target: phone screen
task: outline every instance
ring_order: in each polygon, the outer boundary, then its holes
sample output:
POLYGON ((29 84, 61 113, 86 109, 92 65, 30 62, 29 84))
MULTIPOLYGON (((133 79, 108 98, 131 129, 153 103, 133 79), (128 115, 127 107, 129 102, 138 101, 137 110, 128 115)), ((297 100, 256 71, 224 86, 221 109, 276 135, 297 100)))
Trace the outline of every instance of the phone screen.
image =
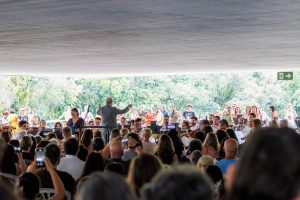
POLYGON ((45 153, 44 149, 37 149, 36 152, 36 157, 37 167, 41 168, 44 167, 45 167, 44 158, 45 160, 45 153))
POLYGON ((20 153, 21 151, 21 147, 14 147, 14 149, 16 153, 20 153))

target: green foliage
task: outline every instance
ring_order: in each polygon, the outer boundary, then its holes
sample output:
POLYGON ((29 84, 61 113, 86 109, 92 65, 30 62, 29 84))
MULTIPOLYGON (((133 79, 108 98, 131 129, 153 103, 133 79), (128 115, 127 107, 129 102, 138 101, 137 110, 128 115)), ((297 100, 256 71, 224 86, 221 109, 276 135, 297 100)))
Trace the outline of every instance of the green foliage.
POLYGON ((21 108, 28 107, 38 109, 43 118, 50 119, 56 119, 61 115, 65 106, 77 107, 82 111, 85 105, 90 105, 93 113, 95 114, 99 104, 104 105, 106 97, 112 97, 116 106, 125 107, 129 102, 138 108, 142 106, 155 108, 165 104, 170 112, 173 105, 177 105, 179 110, 184 111, 188 103, 191 103, 195 112, 201 116, 221 110, 230 102, 234 102, 241 106, 242 110, 247 105, 260 105, 266 108, 267 112, 270 105, 276 106, 282 115, 285 110, 288 103, 293 103, 294 106, 299 106, 300 98, 300 72, 294 72, 294 81, 277 81, 277 74, 269 72, 255 72, 253 73, 215 74, 197 75, 148 76, 136 77, 94 78, 54 77, 42 77, 22 76, 0 77, 0 88, 2 92, 0 103, 0 112, 11 107, 17 111, 21 108))

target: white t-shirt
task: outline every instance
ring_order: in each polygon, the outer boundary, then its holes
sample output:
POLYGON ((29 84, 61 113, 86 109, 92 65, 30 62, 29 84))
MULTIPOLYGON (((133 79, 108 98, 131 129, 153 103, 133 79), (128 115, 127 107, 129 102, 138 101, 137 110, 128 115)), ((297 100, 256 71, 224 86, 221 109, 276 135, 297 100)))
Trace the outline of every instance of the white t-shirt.
POLYGON ((148 142, 142 142, 143 147, 143 151, 144 153, 153 154, 155 153, 157 149, 157 145, 156 143, 148 142))
POLYGON ((84 162, 75 156, 73 155, 66 155, 65 157, 61 159, 60 163, 57 168, 58 170, 67 172, 67 173, 71 174, 74 179, 76 180, 80 178, 82 174, 85 164, 85 162, 84 162))

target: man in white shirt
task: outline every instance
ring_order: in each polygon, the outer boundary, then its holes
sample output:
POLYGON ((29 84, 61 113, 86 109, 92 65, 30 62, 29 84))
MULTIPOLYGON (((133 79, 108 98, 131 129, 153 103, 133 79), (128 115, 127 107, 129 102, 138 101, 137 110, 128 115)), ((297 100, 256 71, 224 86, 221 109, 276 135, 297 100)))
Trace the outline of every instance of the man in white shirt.
POLYGON ((199 129, 198 118, 196 117, 191 117, 191 128, 189 128, 193 131, 199 129))
POLYGON ((64 142, 64 147, 65 157, 61 159, 60 163, 57 168, 58 170, 67 172, 67 173, 71 174, 74 179, 76 180, 80 178, 84 167, 85 166, 85 162, 81 161, 76 155, 78 151, 78 141, 74 138, 70 138, 64 142))

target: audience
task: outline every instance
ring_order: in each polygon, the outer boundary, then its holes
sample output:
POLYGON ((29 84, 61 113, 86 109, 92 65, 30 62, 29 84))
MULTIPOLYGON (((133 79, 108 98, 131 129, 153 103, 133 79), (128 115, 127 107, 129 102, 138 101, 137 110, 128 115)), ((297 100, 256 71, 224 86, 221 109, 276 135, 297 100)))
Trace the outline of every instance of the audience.
POLYGON ((167 134, 164 134, 160 136, 157 150, 155 154, 156 155, 160 158, 163 164, 165 164, 169 165, 178 163, 178 157, 177 157, 173 143, 171 139, 167 134))
POLYGON ((143 147, 143 151, 144 153, 153 154, 155 153, 157 148, 157 144, 152 142, 150 142, 150 138, 152 137, 152 130, 148 128, 147 127, 144 131, 142 142, 143 147))
POLYGON ((294 200, 299 199, 300 162, 298 154, 300 151, 300 137, 294 130, 286 128, 277 129, 275 128, 270 128, 266 129, 262 129, 254 133, 247 143, 239 161, 236 167, 235 166, 231 167, 227 174, 227 188, 230 192, 229 193, 228 200, 241 200, 265 199, 288 200, 294 200))
POLYGON ((156 176, 154 178, 151 184, 145 186, 142 191, 141 194, 143 200, 188 200, 213 200, 213 189, 210 181, 203 175, 202 175, 197 171, 191 168, 180 168, 178 169, 173 169, 169 171, 162 171, 156 176))
POLYGON ((85 163, 76 156, 76 155, 78 151, 78 141, 74 138, 72 138, 65 141, 64 146, 65 157, 61 159, 61 160, 57 168, 58 170, 67 172, 72 175, 72 177, 76 180, 80 178, 83 171, 83 170, 85 163))
POLYGON ((85 181, 80 188, 76 196, 76 200, 93 200, 97 199, 106 200, 134 200, 136 199, 135 195, 131 191, 129 187, 121 176, 115 173, 101 173, 97 172, 99 173, 95 173, 86 180, 85 181))
POLYGON ((161 170, 162 166, 162 165, 158 158, 152 155, 148 154, 141 154, 133 159, 130 165, 127 180, 132 189, 139 198, 140 194, 140 190, 144 184, 149 183, 154 176, 161 170))
POLYGON ((231 165, 235 164, 237 161, 238 149, 238 145, 237 141, 231 138, 229 139, 227 139, 224 144, 225 158, 221 160, 216 162, 216 164, 221 170, 223 174, 225 174, 227 170, 227 168, 231 165))
MULTIPOLYGON (((300 183, 300 165, 298 157, 300 142, 299 136, 293 129, 288 129, 289 121, 275 116, 273 121, 262 120, 263 111, 260 106, 250 106, 245 114, 237 110, 238 105, 226 105, 224 113, 209 114, 209 120, 197 118, 193 113, 190 105, 185 115, 186 121, 176 120, 175 128, 166 128, 173 126, 168 116, 164 115, 162 127, 167 129, 161 134, 152 134, 151 126, 146 129, 143 118, 137 118, 131 121, 131 132, 125 128, 111 130, 109 143, 105 145, 99 129, 82 129, 84 133, 76 135, 81 128, 75 120, 80 120, 77 115, 77 111, 73 109, 72 126, 73 130, 76 134, 72 136, 72 130, 68 127, 63 127, 63 123, 56 123, 53 132, 47 132, 47 136, 43 137, 37 135, 37 128, 31 127, 21 116, 19 126, 14 129, 0 126, 0 193, 1 199, 38 199, 41 188, 53 188, 56 192, 50 199, 65 199, 65 191, 69 192, 73 199, 139 199, 143 200, 160 199, 213 199, 217 200, 254 199, 260 199, 293 200, 300 199, 299 187, 300 183), (45 151, 44 166, 37 166, 39 156, 37 148, 45 151), (183 163, 189 166, 182 168, 183 163), (262 128, 267 126, 277 128, 262 128), (11 194, 14 190, 16 197, 11 194)), ((121 121, 123 125, 128 123, 126 116, 122 116, 121 121)), ((153 117, 162 119, 161 110, 153 117)), ((46 121, 41 120, 41 126, 47 127, 46 121)), ((162 125, 147 121, 152 125, 162 125)))

